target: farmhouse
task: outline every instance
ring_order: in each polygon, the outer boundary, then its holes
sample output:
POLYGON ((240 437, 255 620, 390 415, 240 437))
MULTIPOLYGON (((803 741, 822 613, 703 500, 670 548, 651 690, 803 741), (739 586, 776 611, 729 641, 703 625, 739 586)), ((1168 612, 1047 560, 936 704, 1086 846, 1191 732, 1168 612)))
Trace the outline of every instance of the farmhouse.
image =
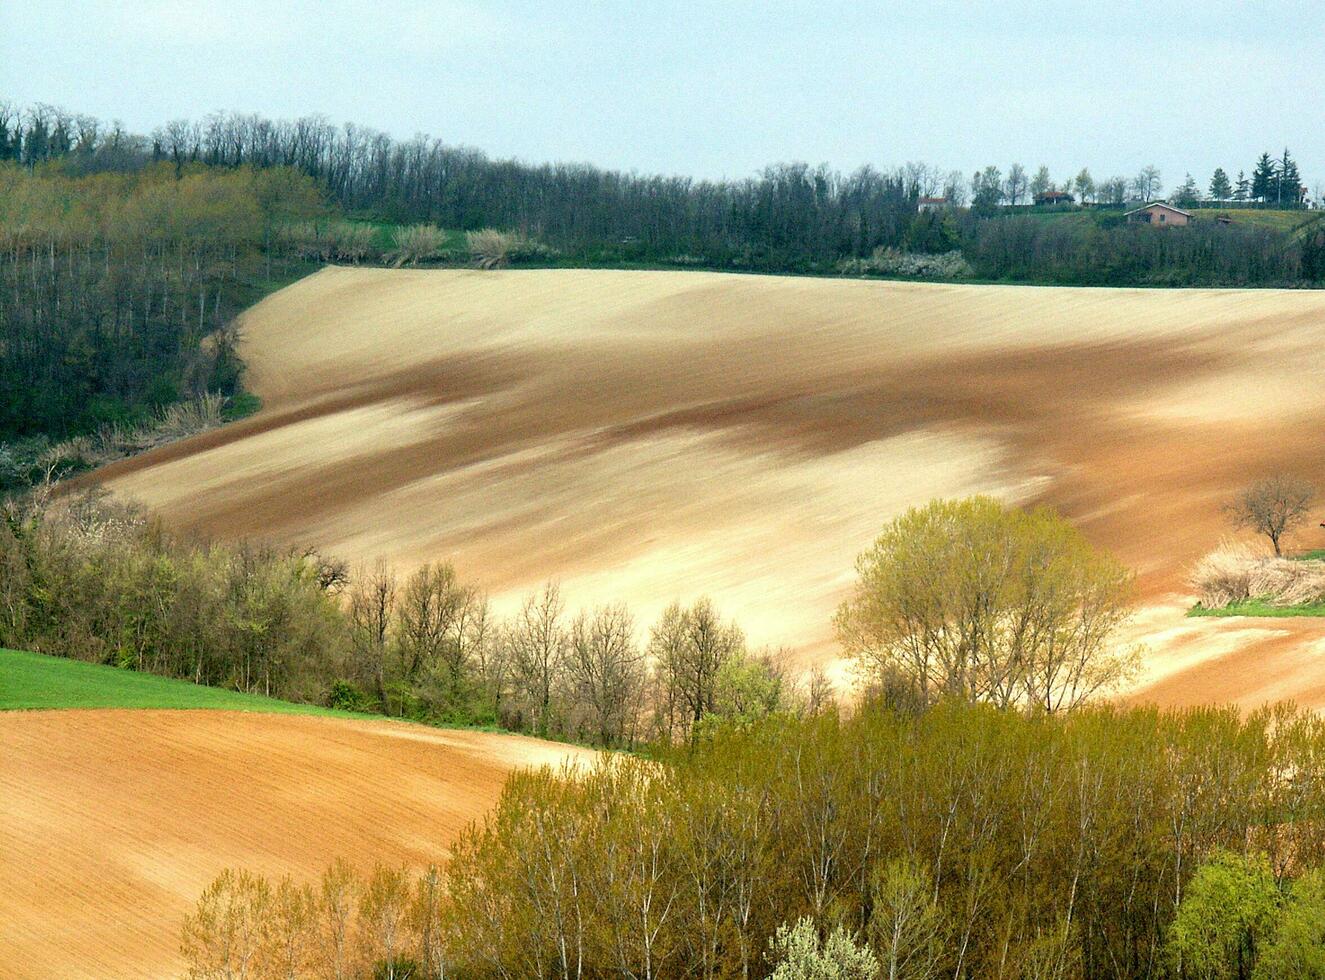
POLYGON ((945 209, 949 204, 948 197, 939 196, 923 196, 918 199, 917 207, 920 212, 945 209))
POLYGON ((1074 196, 1069 192, 1057 190, 1049 190, 1035 194, 1034 203, 1037 205, 1047 205, 1070 204, 1075 202, 1074 196))
POLYGON ((1142 207, 1126 212, 1125 216, 1127 220, 1165 226, 1185 226, 1194 218, 1191 213, 1164 202, 1153 202, 1142 207))

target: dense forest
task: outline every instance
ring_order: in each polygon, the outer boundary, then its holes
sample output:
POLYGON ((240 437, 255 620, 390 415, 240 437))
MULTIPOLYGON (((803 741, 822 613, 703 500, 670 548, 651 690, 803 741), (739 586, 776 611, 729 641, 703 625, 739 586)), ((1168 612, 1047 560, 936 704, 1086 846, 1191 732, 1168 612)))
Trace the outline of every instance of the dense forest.
POLYGON ((222 171, 200 165, 178 171, 167 165, 70 177, 55 166, 29 170, 0 164, 0 373, 0 440, 87 432, 105 424, 135 420, 154 409, 209 392, 236 393, 242 367, 236 359, 231 325, 236 314, 274 286, 314 268, 273 243, 273 228, 318 206, 319 195, 310 178, 288 169, 222 171))

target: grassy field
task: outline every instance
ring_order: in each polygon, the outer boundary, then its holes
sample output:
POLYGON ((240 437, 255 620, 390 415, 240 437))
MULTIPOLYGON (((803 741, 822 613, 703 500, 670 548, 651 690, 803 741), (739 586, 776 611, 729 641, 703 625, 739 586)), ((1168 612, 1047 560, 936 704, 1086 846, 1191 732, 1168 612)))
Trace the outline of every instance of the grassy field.
POLYGON ((1325 604, 1275 605, 1263 599, 1251 599, 1224 607, 1208 608, 1198 603, 1188 613, 1188 617, 1259 617, 1280 618, 1303 617, 1325 617, 1325 604))
POLYGON ((71 708, 189 708, 346 717, 356 717, 350 713, 202 686, 143 673, 33 653, 0 650, 0 710, 71 708))

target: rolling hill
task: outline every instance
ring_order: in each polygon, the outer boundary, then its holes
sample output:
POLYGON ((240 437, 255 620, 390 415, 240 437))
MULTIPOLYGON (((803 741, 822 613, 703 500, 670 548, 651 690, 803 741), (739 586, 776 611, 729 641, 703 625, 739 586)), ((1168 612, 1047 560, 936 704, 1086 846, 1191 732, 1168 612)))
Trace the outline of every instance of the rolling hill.
POLYGON ((368 721, 137 674, 47 657, 0 651, 0 708, 116 703, 120 708, 0 711, 0 972, 7 978, 69 977, 108 978, 176 977, 184 967, 177 951, 181 921, 205 886, 225 867, 240 867, 312 881, 334 859, 343 857, 420 866, 444 860, 458 832, 493 806, 511 770, 587 757, 588 751, 518 736, 435 729, 384 720, 368 721))
MULTIPOLYGON (((403 567, 445 557, 507 608, 544 579, 559 578, 572 605, 626 599, 645 623, 670 600, 709 594, 760 643, 789 646, 806 659, 836 664, 830 616, 852 579, 852 562, 890 515, 933 496, 993 492, 1018 502, 1050 502, 1138 571, 1146 604, 1134 632, 1149 648, 1143 695, 1174 703, 1294 696, 1325 704, 1325 667, 1316 666, 1319 622, 1184 620, 1189 564, 1226 533, 1219 505, 1241 485, 1266 472, 1288 469, 1325 484, 1325 461, 1318 449, 1325 399, 1318 382, 1325 360, 1325 293, 1288 291, 1086 289, 918 284, 673 272, 545 270, 482 272, 329 268, 266 299, 243 317, 243 352, 265 409, 250 419, 109 467, 98 475, 113 491, 143 500, 173 524, 210 533, 312 544, 355 561, 386 557, 403 567)), ((1316 547, 1323 532, 1311 531, 1298 544, 1316 547)))

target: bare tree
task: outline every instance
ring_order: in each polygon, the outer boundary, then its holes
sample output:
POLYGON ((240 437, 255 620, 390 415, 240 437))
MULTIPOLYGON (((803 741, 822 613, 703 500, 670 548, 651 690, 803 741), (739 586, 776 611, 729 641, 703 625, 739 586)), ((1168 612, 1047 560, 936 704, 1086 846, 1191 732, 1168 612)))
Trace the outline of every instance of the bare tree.
POLYGON ((356 667, 364 674, 371 676, 379 703, 386 705, 386 679, 387 651, 395 608, 397 587, 394 573, 384 560, 379 560, 371 572, 364 572, 356 576, 350 591, 348 610, 352 649, 356 667))
POLYGON ((1132 187, 1139 200, 1146 202, 1153 200, 1159 193, 1162 187, 1160 171, 1154 165, 1148 165, 1139 172, 1132 182, 1132 187))
POLYGON ((947 200, 949 206, 956 207, 966 206, 968 199, 968 185, 963 172, 959 170, 951 170, 944 179, 943 195, 947 200))
POLYGON ((908 196, 921 197, 934 196, 938 191, 944 178, 937 168, 923 162, 909 162, 900 170, 908 196))
POLYGON ((644 677, 643 656, 635 641, 633 618, 623 603, 598 608, 592 614, 580 613, 571 625, 565 679, 574 703, 586 712, 595 737, 604 745, 614 745, 633 737, 638 700, 644 677))
POLYGON ((1315 493, 1314 487, 1303 479, 1285 474, 1278 474, 1255 482, 1225 506, 1225 512, 1235 527, 1249 529, 1270 539, 1276 556, 1281 555, 1281 542, 1284 535, 1304 523, 1315 493))
POLYGON ((400 658, 402 681, 412 687, 440 677, 448 697, 454 698, 462 684, 465 664, 461 661, 456 630, 467 591, 458 584, 454 568, 448 563, 428 563, 416 570, 406 581, 400 593, 396 626, 396 647, 400 658))
POLYGON ((704 597, 688 610, 675 603, 670 605, 651 632, 649 648, 656 664, 662 689, 660 697, 671 721, 681 732, 693 733, 693 725, 715 709, 719 671, 730 659, 744 655, 745 643, 741 630, 733 623, 724 623, 710 600, 704 597))
POLYGON ((564 666, 568 637, 562 621, 565 606, 556 583, 547 583, 540 591, 528 597, 506 632, 512 671, 519 695, 530 715, 530 728, 545 734, 549 731, 552 709, 552 696, 564 666))

